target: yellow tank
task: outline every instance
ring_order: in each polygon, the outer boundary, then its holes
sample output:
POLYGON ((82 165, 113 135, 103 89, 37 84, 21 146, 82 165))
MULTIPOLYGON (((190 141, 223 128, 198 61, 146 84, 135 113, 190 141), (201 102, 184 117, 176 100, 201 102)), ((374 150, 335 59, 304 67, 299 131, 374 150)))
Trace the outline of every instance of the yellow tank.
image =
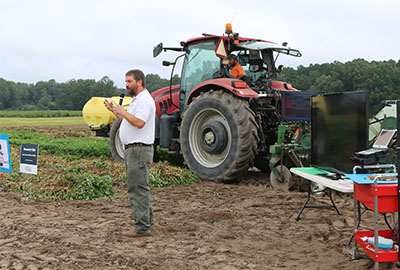
MULTIPOLYGON (((110 98, 97 97, 93 97, 84 105, 82 113, 84 120, 87 124, 91 130, 101 130, 105 126, 114 122, 115 115, 106 108, 104 104, 104 100, 108 100, 117 104, 119 103, 120 96, 115 96, 110 98)), ((130 97, 124 97, 123 104, 122 104, 125 109, 126 110, 133 99, 130 97)))

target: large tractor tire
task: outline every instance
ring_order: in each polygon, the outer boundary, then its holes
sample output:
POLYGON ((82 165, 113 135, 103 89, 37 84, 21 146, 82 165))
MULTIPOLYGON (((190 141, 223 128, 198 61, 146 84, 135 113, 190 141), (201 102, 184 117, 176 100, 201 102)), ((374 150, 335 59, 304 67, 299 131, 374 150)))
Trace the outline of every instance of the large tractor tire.
POLYGON ((109 143, 112 156, 115 161, 122 163, 124 163, 124 147, 120 140, 119 134, 119 130, 121 123, 121 121, 117 118, 116 117, 114 121, 112 124, 110 131, 109 143))
POLYGON ((245 174, 249 167, 253 166, 253 162, 257 152, 258 139, 257 125, 253 111, 249 107, 248 102, 222 90, 212 91, 202 93, 190 104, 184 114, 180 130, 180 140, 181 148, 185 162, 190 169, 201 179, 211 181, 229 181, 234 180, 245 174))

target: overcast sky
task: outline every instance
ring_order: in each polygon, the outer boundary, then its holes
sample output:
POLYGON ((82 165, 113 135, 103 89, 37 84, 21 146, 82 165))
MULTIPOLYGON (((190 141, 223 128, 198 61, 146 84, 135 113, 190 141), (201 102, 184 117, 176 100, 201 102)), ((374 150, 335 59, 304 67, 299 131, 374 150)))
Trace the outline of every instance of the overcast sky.
POLYGON ((258 0, 246 1, 242 0, 218 1, 212 0, 190 1, 167 0, 163 1, 139 0, 0 0, 0 77, 11 81, 32 83, 54 79, 58 82, 63 82, 73 79, 99 79, 107 75, 120 87, 124 87, 124 75, 127 70, 134 68, 142 69, 146 73, 156 73, 165 78, 169 77, 170 67, 161 66, 162 60, 172 60, 179 54, 171 52, 161 54, 157 59, 152 57, 153 47, 161 41, 166 46, 179 46, 179 42, 199 36, 203 33, 223 34, 226 23, 232 22, 234 31, 245 37, 259 38, 280 43, 287 41, 290 47, 298 49, 304 54, 301 58, 281 56, 279 64, 294 67, 311 64, 331 62, 336 60, 344 62, 357 58, 363 58, 367 60, 400 60, 400 0, 394 0, 316 0, 304 1, 288 0, 282 1, 258 0))

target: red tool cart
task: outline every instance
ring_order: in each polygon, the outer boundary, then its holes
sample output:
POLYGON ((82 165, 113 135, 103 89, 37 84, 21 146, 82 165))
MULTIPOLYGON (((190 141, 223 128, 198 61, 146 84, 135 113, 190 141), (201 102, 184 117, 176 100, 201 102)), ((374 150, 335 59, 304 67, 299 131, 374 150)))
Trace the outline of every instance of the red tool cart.
POLYGON ((374 243, 379 243, 378 236, 390 239, 397 243, 398 234, 395 228, 391 228, 386 218, 385 213, 391 213, 398 212, 398 185, 396 169, 394 165, 375 165, 371 166, 364 166, 363 169, 392 169, 393 173, 361 174, 356 174, 357 170, 361 168, 360 166, 354 167, 353 174, 345 175, 354 181, 354 238, 355 242, 354 249, 354 258, 358 258, 358 245, 362 247, 367 254, 375 261, 375 269, 379 269, 379 262, 398 261, 399 257, 398 249, 396 245, 388 249, 384 248, 380 248, 372 243, 362 240, 363 237, 374 237, 374 243), (361 220, 361 203, 365 208, 364 212, 368 210, 374 211, 374 230, 368 231, 358 231, 361 220), (380 212, 384 214, 385 221, 389 228, 388 230, 378 230, 378 220, 380 212))

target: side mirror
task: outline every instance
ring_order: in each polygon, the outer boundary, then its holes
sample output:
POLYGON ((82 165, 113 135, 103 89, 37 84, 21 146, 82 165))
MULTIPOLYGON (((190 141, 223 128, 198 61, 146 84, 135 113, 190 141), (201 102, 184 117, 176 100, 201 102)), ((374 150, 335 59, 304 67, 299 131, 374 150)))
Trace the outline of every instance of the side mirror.
POLYGON ((163 61, 162 64, 164 66, 169 66, 173 64, 175 64, 168 61, 163 61))
POLYGON ((163 44, 161 43, 159 44, 155 47, 154 46, 153 53, 153 57, 155 58, 161 53, 163 48, 163 44))

